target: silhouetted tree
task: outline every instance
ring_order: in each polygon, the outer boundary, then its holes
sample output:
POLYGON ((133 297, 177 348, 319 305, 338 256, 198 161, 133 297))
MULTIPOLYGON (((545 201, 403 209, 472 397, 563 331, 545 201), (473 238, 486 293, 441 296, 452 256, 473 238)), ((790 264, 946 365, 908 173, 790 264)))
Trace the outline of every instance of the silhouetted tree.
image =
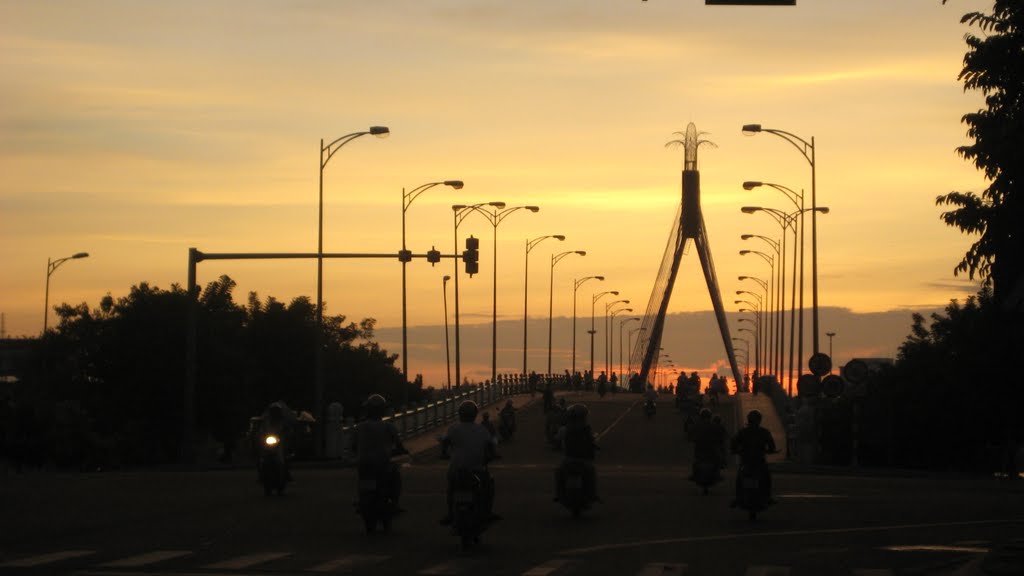
POLYGON ((995 303, 1002 303, 1015 284, 1024 281, 1024 151, 1024 3, 1019 0, 995 0, 991 13, 971 12, 963 16, 960 22, 978 26, 985 33, 982 38, 969 33, 965 38, 969 49, 964 58, 964 66, 959 76, 967 90, 979 90, 985 96, 986 108, 964 115, 962 119, 975 143, 959 147, 957 152, 983 171, 990 184, 980 195, 970 192, 953 192, 937 197, 937 204, 957 207, 941 215, 944 222, 968 234, 981 234, 956 268, 956 273, 967 272, 972 280, 976 273, 986 284, 992 284, 995 303))

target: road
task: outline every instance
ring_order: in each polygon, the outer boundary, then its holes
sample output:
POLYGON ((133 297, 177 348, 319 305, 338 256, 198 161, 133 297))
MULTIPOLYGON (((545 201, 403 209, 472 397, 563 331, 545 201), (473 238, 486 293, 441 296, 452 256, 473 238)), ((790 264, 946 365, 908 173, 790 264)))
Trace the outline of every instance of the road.
MULTIPOLYGON (((37 472, 3 478, 1 490, 4 520, 0 543, 0 574, 158 575, 163 574, 381 574, 670 575, 683 574, 746 575, 860 575, 965 573, 985 552, 1006 539, 1024 536, 1024 499, 1018 486, 994 479, 883 473, 777 473, 775 483, 779 503, 753 522, 729 505, 734 469, 727 470, 727 480, 706 497, 689 481, 690 449, 684 438, 681 421, 666 398, 653 421, 645 418, 634 394, 570 399, 587 401, 602 449, 598 458, 599 491, 605 501, 577 520, 552 500, 554 467, 560 455, 544 447, 541 410, 536 403, 520 412, 518 437, 500 447, 502 459, 492 466, 497 486, 496 511, 505 518, 486 533, 482 545, 471 555, 459 555, 458 540, 436 522, 443 515, 445 466, 434 449, 417 455, 403 467, 406 514, 397 519, 393 533, 366 536, 351 506, 355 488, 354 471, 336 466, 297 466, 295 480, 284 497, 264 497, 253 470, 181 471, 127 471, 80 474, 37 472)), ((719 410, 728 426, 735 426, 734 405, 725 402, 719 410)))

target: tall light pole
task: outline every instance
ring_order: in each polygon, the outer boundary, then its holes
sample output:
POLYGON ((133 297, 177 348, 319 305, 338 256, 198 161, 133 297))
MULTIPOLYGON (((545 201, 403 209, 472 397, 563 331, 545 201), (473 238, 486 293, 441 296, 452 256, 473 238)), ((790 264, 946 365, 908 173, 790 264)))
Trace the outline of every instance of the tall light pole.
POLYGON ((447 387, 449 394, 451 391, 451 364, 449 340, 448 312, 447 305, 447 283, 452 277, 448 275, 444 275, 442 284, 443 288, 444 314, 445 320, 445 334, 446 354, 447 376, 447 387))
MULTIPOLYGON (((447 180, 443 181, 432 182, 421 185, 407 192, 403 187, 402 210, 402 250, 400 254, 400 259, 402 263, 402 370, 404 381, 409 382, 408 364, 407 327, 407 264, 411 259, 411 252, 407 250, 406 239, 406 214, 413 201, 423 193, 429 189, 439 185, 449 186, 457 190, 462 189, 464 185, 461 180, 447 180)), ((408 385, 403 385, 403 405, 407 403, 408 385)))
POLYGON ((622 367, 622 363, 623 349, 622 351, 623 338, 622 333, 623 327, 626 323, 634 321, 640 321, 640 318, 636 317, 626 318, 620 320, 620 324, 619 355, 619 376, 621 380, 623 374, 622 367))
MULTIPOLYGON (((454 258, 454 280, 455 288, 454 292, 455 304, 455 345, 456 385, 461 386, 461 357, 460 334, 460 311, 458 258, 454 258)), ((470 213, 483 206, 490 206, 501 209, 505 207, 505 203, 500 201, 481 203, 470 205, 452 205, 454 217, 454 253, 459 255, 458 238, 458 227, 470 213)))
POLYGON ((549 378, 552 374, 552 348, 553 326, 553 275, 556 264, 566 257, 574 254, 582 256, 586 256, 586 251, 565 251, 551 257, 550 270, 549 301, 549 329, 547 374, 549 378))
POLYGON ((575 376, 576 370, 576 339, 577 299, 577 292, 579 287, 588 280, 595 279, 600 281, 604 281, 604 276, 588 276, 574 281, 573 302, 573 341, 572 364, 572 369, 571 374, 575 376))
POLYGON ((71 256, 62 258, 55 260, 48 259, 47 265, 46 284, 44 300, 44 322, 43 333, 45 336, 48 326, 49 304, 48 306, 49 293, 50 277, 60 265, 69 260, 86 258, 90 255, 85 252, 79 252, 71 256))
MULTIPOLYGON (((766 350, 771 356, 765 357, 768 361, 767 366, 774 370, 777 363, 774 354, 777 347, 777 342, 774 335, 776 323, 774 317, 777 313, 777 307, 772 303, 773 312, 769 316, 768 339, 768 347, 766 350)), ((771 271, 771 276, 772 292, 777 295, 777 290, 775 290, 776 281, 775 268, 775 259, 770 255, 759 251, 745 250, 741 250, 739 255, 756 254, 768 263, 771 271)), ((770 297, 770 301, 774 301, 778 297, 770 297)))
POLYGON ((593 376, 594 368, 594 338, 596 333, 595 324, 595 310, 596 302, 602 297, 609 294, 616 296, 619 296, 619 291, 606 291, 592 295, 592 313, 591 317, 592 321, 590 333, 590 372, 593 376))
POLYGON ((738 328, 737 331, 746 331, 754 333, 755 345, 755 369, 760 374, 762 370, 761 365, 761 351, 760 318, 759 314, 755 312, 753 321, 749 318, 738 318, 736 322, 748 322, 753 324, 754 328, 738 328))
MULTIPOLYGON (((780 192, 789 199, 800 212, 800 221, 799 225, 800 235, 798 243, 799 247, 799 274, 800 278, 799 295, 799 313, 797 321, 798 325, 797 376, 798 380, 802 374, 804 363, 803 347, 804 339, 804 280, 805 276, 804 255, 805 241, 804 237, 805 225, 805 214, 803 189, 799 193, 788 187, 774 183, 755 181, 745 181, 742 185, 745 190, 752 190, 758 187, 767 186, 780 192)), ((794 289, 792 293, 796 295, 795 282, 796 261, 794 257, 794 289)), ((791 308, 791 331, 793 325, 792 312, 795 308, 795 303, 791 308)), ((794 241, 796 239, 794 227, 794 241)))
POLYGON ((763 128, 760 124, 748 124, 743 126, 742 131, 746 134, 753 134, 764 132, 779 136, 795 147, 805 158, 809 163, 811 171, 812 249, 812 286, 813 350, 816 355, 819 351, 818 292, 816 215, 817 211, 816 196, 816 176, 815 143, 813 135, 809 142, 791 133, 776 129, 763 128))
POLYGON ((621 304, 628 305, 631 301, 627 299, 623 299, 605 304, 605 351, 606 373, 610 373, 611 369, 611 361, 610 357, 611 353, 611 338, 610 334, 611 330, 610 315, 610 309, 617 304, 621 304))
POLYGON ((565 241, 565 235, 547 235, 530 240, 528 239, 526 243, 526 251, 524 275, 524 310, 523 351, 523 376, 526 377, 528 373, 527 362, 527 356, 528 346, 527 339, 528 317, 528 268, 529 254, 536 245, 545 240, 550 238, 554 238, 560 241, 565 241))
POLYGON ((771 247, 774 253, 775 262, 779 263, 779 272, 777 281, 776 302, 775 310, 777 315, 775 323, 775 339, 777 364, 776 368, 780 385, 783 384, 785 349, 785 277, 786 251, 785 241, 786 237, 784 225, 783 227, 780 240, 775 240, 762 235, 743 234, 740 239, 747 240, 755 238, 763 241, 771 247))
MULTIPOLYGON (((837 334, 834 332, 827 332, 826 335, 829 339, 829 357, 831 361, 833 358, 833 346, 832 348, 833 341, 833 337, 837 334)), ((830 365, 830 375, 832 372, 832 367, 835 363, 833 361, 830 365)))
MULTIPOLYGON (((326 145, 323 139, 320 140, 318 213, 317 281, 317 289, 315 353, 315 375, 314 406, 315 418, 321 421, 326 421, 323 405, 324 384, 323 379, 323 276, 322 272, 323 262, 323 179, 324 169, 334 154, 350 141, 365 135, 373 135, 383 139, 390 135, 389 127, 384 126, 372 126, 367 130, 348 134, 338 138, 326 145)), ((317 436, 315 440, 314 453, 318 456, 323 455, 324 435, 324 427, 317 427, 317 436)))
POLYGON ((526 206, 500 207, 492 206, 492 210, 488 211, 480 207, 472 208, 486 217, 493 229, 493 263, 492 268, 493 272, 492 283, 492 367, 491 382, 494 383, 496 379, 496 352, 497 348, 496 337, 497 333, 496 329, 497 279, 497 227, 510 214, 524 209, 534 213, 538 212, 540 208, 536 206, 526 206))
POLYGON ((758 284, 764 291, 763 303, 764 301, 766 306, 762 306, 762 314, 758 318, 758 324, 757 326, 758 334, 755 358, 755 367, 759 373, 762 371, 762 358, 767 357, 762 355, 766 344, 762 328, 763 324, 762 319, 763 313, 770 301, 770 294, 769 283, 765 280, 760 278, 748 276, 739 276, 738 281, 749 280, 758 284))

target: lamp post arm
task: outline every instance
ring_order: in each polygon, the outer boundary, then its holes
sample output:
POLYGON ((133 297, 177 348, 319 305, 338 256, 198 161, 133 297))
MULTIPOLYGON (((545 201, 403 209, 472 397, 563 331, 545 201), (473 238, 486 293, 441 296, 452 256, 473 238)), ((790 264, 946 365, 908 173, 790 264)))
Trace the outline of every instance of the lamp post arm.
POLYGON ((322 153, 326 153, 321 163, 321 170, 325 167, 333 155, 342 147, 353 139, 372 133, 369 131, 362 131, 349 134, 338 138, 325 146, 322 147, 322 153))
POLYGON ((814 166, 814 158, 813 156, 814 148, 813 144, 796 135, 786 131, 774 129, 761 128, 760 131, 770 133, 780 137, 795 147, 805 158, 811 166, 814 166))

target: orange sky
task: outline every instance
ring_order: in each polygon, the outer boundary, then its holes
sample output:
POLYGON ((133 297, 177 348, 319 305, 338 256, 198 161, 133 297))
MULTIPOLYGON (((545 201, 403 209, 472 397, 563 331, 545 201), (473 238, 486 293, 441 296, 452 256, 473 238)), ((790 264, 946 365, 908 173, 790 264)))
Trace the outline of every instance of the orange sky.
MULTIPOLYGON (((565 234, 566 242, 547 241, 531 253, 530 316, 547 317, 549 258, 553 250, 587 250, 587 257, 566 259, 556 267, 554 314, 571 315, 572 278, 600 274, 608 281, 587 288, 617 290, 645 309, 679 193, 680 150, 662 147, 691 120, 719 146, 701 151, 703 206, 723 292, 741 289, 735 276, 766 274, 759 262, 738 256, 742 233, 777 235, 767 216, 740 214, 740 205, 787 206, 781 195, 741 189, 743 180, 763 180, 809 191, 810 167, 793 148, 772 135, 742 136, 739 126, 753 121, 817 140, 818 203, 833 211, 819 219, 820 304, 867 312, 943 304, 974 289, 951 272, 972 240, 941 224, 934 197, 952 190, 981 190, 984 179, 954 151, 967 141, 960 116, 982 105, 978 94, 965 94, 956 78, 964 52, 962 13, 988 7, 982 0, 815 0, 801 0, 796 8, 705 7, 700 0, 467 2, 447 1, 252 3, 0 2, 0 233, 0 306, 7 335, 34 335, 41 331, 46 260, 86 250, 91 258, 67 263, 52 277, 51 302, 91 303, 145 280, 162 287, 185 282, 188 247, 210 252, 316 251, 318 143, 380 123, 391 127, 390 139, 356 139, 335 156, 325 170, 325 252, 396 252, 400 245, 401 191, 433 180, 463 179, 463 191, 435 188, 418 199, 407 214, 410 249, 452 248, 451 204, 502 200, 511 205, 538 204, 540 213, 514 213, 498 228, 499 318, 522 318, 524 242, 540 235, 565 234)), ((325 265, 325 297, 330 311, 377 319, 382 328, 401 324, 400 265, 395 261, 347 260, 325 265)), ((309 262, 209 262, 199 265, 201 283, 229 273, 238 283, 240 300, 250 290, 284 299, 315 294, 315 263, 309 262)), ((482 238, 481 274, 462 284, 463 321, 480 323, 491 316, 491 228, 481 219, 469 218, 459 230, 482 238)), ((441 277, 453 268, 416 261, 409 265, 411 325, 441 325, 441 277)), ((672 299, 674 312, 710 308, 703 281, 685 283, 672 299)), ((592 292, 581 288, 581 308, 592 292)))

